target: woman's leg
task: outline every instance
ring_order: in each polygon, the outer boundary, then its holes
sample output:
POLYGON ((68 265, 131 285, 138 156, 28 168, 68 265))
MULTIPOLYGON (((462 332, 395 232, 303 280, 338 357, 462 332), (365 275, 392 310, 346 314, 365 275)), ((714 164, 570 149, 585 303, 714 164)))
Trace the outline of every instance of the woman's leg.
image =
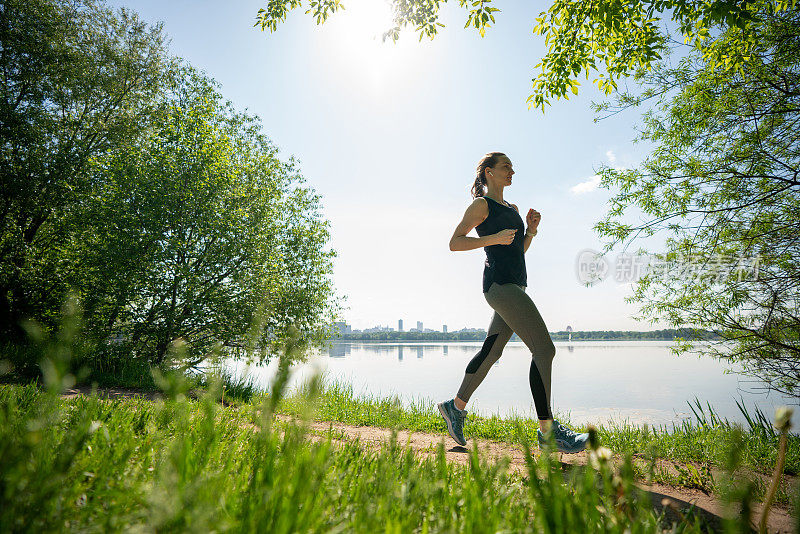
POLYGON ((457 408, 463 410, 470 397, 484 379, 492 365, 499 359, 505 346, 513 333, 511 329, 499 314, 495 312, 490 323, 486 338, 481 349, 469 363, 466 369, 465 376, 455 398, 455 404, 457 408))
POLYGON ((545 324, 534 303, 521 286, 510 284, 501 285, 494 283, 485 295, 487 301, 508 326, 516 333, 532 353, 532 360, 529 372, 529 383, 533 396, 538 418, 549 423, 552 418, 550 396, 552 363, 555 353, 555 348, 545 324))
POLYGON ((512 335, 512 331, 499 314, 495 312, 490 323, 486 338, 481 349, 470 362, 467 367, 463 381, 455 398, 438 404, 438 408, 447 425, 448 431, 455 441, 460 445, 466 445, 466 440, 463 435, 463 429, 466 418, 465 406, 472 394, 486 376, 490 367, 499 359, 503 349, 512 335))

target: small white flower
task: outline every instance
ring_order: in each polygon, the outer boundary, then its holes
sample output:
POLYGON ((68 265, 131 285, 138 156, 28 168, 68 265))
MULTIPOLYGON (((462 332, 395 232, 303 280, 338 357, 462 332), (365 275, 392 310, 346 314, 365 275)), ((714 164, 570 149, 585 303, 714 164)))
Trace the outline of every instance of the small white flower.
POLYGON ((791 427, 791 420, 793 413, 793 409, 787 406, 781 406, 776 409, 775 416, 775 421, 774 425, 778 430, 782 431, 788 431, 791 427))
POLYGON ((601 460, 605 461, 609 461, 613 458, 613 454, 611 450, 607 447, 601 446, 596 451, 596 456, 601 460))
POLYGON ((589 453, 589 463, 593 468, 598 469, 612 460, 613 456, 613 452, 607 447, 602 446, 589 453))

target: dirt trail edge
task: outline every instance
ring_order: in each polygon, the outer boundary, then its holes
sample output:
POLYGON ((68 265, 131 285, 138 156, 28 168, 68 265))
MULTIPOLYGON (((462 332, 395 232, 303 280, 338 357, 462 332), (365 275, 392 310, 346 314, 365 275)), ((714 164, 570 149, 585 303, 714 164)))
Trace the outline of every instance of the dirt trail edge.
MULTIPOLYGON (((653 507, 659 512, 665 507, 661 502, 668 498, 677 509, 684 510, 694 506, 718 531, 722 531, 720 519, 728 513, 720 499, 701 490, 655 483, 649 484, 636 484, 651 496, 653 507)), ((378 448, 390 441, 393 431, 389 429, 369 426, 354 426, 332 421, 310 421, 311 439, 326 439, 329 434, 333 442, 357 440, 364 448, 378 448)), ((398 430, 396 434, 397 443, 408 446, 421 457, 435 455, 440 443, 444 442, 447 461, 464 465, 468 462, 470 449, 456 445, 448 435, 398 430)), ((505 457, 509 458, 509 469, 523 474, 527 472, 524 454, 521 448, 509 444, 482 439, 474 439, 483 458, 498 459, 505 457)), ((769 513, 768 532, 786 534, 795 532, 795 522, 787 509, 774 505, 769 513)), ((99 396, 111 399, 129 398, 136 396, 154 400, 160 397, 159 393, 137 391, 124 388, 110 388, 96 391, 99 396)), ((586 453, 573 454, 557 454, 563 467, 587 465, 586 453)), ((66 391, 61 397, 67 399, 92 394, 89 387, 77 387, 66 391)), ((755 530, 763 508, 760 503, 754 503, 753 526, 755 530)), ((275 415, 279 419, 287 422, 294 420, 291 416, 275 415)), ((667 516, 674 518, 674 512, 668 507, 667 516)), ((662 467, 671 463, 663 460, 662 467)), ((467 446, 473 447, 472 439, 467 446)))
MULTIPOLYGON (((664 508, 662 501, 666 498, 670 499, 675 507, 683 511, 693 506, 708 519, 711 524, 721 530, 721 519, 726 513, 725 507, 719 499, 700 490, 659 484, 650 484, 638 483, 639 487, 647 492, 651 497, 654 508, 659 511, 664 508)), ((469 460, 469 452, 473 445, 471 440, 467 448, 456 445, 448 435, 398 430, 396 434, 397 442, 404 446, 409 446, 414 452, 423 457, 435 454, 440 442, 444 441, 447 461, 466 465, 469 460)), ((319 436, 324 436, 331 432, 332 440, 357 440, 365 447, 379 447, 391 440, 392 430, 378 427, 356 426, 330 421, 312 421, 310 425, 311 430, 319 436)), ((523 474, 528 473, 523 450, 510 444, 481 439, 475 439, 482 457, 496 459, 508 457, 510 470, 523 474)), ((794 520, 786 509, 773 506, 770 512, 767 531, 781 534, 794 532, 794 520)), ((557 457, 564 466, 584 466, 587 462, 586 452, 576 454, 558 454, 557 457)), ((754 521, 757 522, 763 508, 760 503, 754 505, 754 521)), ((279 419, 286 421, 292 420, 289 416, 278 415, 279 419)), ((674 514, 669 508, 668 515, 674 514)), ((753 527, 758 528, 754 522, 753 527)))

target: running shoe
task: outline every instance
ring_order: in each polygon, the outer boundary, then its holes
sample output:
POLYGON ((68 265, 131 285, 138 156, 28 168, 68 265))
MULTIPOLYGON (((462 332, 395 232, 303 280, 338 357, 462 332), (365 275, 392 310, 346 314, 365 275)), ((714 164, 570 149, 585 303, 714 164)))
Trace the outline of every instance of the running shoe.
POLYGON ((538 441, 541 448, 545 448, 548 444, 549 439, 553 439, 559 452, 566 453, 575 453, 583 451, 587 445, 589 437, 589 433, 578 433, 563 425, 554 419, 551 426, 551 431, 545 434, 541 430, 537 430, 538 441))
POLYGON ((463 428, 467 413, 467 410, 460 410, 455 407, 454 400, 452 399, 438 404, 439 410, 447 425, 448 432, 457 443, 462 446, 466 446, 466 441, 463 435, 463 428))

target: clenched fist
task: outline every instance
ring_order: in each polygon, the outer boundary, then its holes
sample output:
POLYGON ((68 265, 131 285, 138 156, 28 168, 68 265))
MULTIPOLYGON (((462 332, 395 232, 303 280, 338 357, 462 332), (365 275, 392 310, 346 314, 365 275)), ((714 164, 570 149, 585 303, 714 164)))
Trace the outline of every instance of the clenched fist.
POLYGON ((495 243, 496 244, 508 245, 512 243, 515 237, 516 229, 505 229, 493 235, 495 243))
POLYGON ((526 216, 526 221, 529 231, 535 232, 536 231, 541 219, 541 214, 537 211, 531 208, 528 212, 526 216))

